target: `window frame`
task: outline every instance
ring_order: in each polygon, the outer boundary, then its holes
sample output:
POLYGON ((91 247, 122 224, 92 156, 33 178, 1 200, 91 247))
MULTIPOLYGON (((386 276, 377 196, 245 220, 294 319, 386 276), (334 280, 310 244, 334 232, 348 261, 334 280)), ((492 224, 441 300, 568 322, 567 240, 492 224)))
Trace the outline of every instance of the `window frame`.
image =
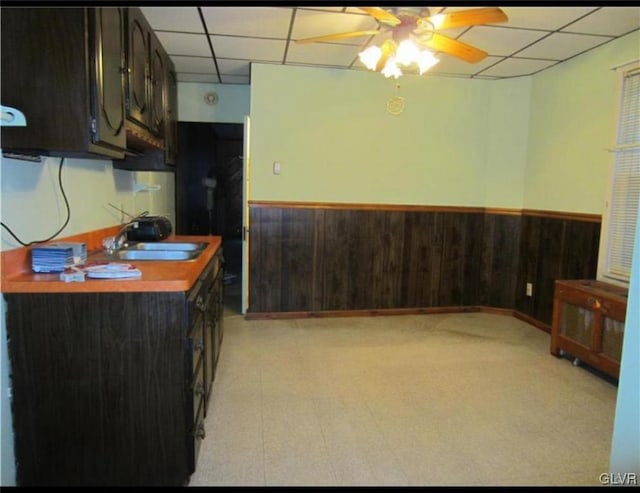
MULTIPOLYGON (((610 245, 613 234, 610 225, 612 213, 612 201, 614 194, 616 172, 618 168, 618 157, 631 149, 640 150, 640 141, 634 141, 632 145, 619 143, 621 131, 621 119, 625 102, 623 92, 625 78, 630 74, 640 71, 640 59, 615 68, 617 77, 615 96, 616 105, 612 135, 612 141, 613 145, 610 152, 609 168, 601 226, 597 272, 597 280, 625 287, 629 286, 631 268, 629 264, 629 272, 625 275, 615 271, 610 264, 610 245)), ((632 222, 634 228, 640 213, 640 206, 635 212, 635 217, 632 222)), ((631 234, 626 240, 631 242, 631 247, 633 251, 635 234, 631 234)), ((640 107, 636 116, 640 125, 640 107)))

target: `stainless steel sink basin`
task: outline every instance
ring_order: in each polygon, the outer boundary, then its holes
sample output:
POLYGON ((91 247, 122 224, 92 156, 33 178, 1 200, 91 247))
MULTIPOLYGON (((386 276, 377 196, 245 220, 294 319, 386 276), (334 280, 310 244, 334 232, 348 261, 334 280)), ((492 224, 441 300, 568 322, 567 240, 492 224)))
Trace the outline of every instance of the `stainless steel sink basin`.
POLYGON ((117 251, 116 256, 121 260, 169 260, 173 261, 180 260, 191 260, 196 258, 200 255, 202 251, 166 250, 130 250, 125 249, 117 251))
POLYGON ((143 242, 132 244, 128 249, 155 251, 162 250, 162 251, 171 250, 187 251, 204 250, 208 244, 203 242, 198 243, 188 242, 170 242, 164 241, 162 242, 143 242))
POLYGON ((133 243, 126 247, 115 252, 115 256, 121 260, 153 260, 180 261, 196 259, 204 250, 208 244, 204 242, 197 243, 187 242, 168 242, 147 242, 133 243))

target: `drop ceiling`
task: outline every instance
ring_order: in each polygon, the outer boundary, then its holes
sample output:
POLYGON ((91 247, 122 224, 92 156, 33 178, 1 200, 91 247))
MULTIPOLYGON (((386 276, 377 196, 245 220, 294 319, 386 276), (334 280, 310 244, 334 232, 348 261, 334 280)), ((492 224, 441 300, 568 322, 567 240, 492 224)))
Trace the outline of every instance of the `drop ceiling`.
MULTIPOLYGON (((223 84, 250 84, 251 63, 261 63, 367 71, 357 57, 363 48, 382 39, 383 34, 298 45, 294 40, 343 32, 378 29, 378 22, 356 7, 284 6, 261 6, 230 7, 190 6, 148 6, 141 9, 175 65, 179 82, 207 82, 223 84)), ((481 49, 489 54, 485 59, 475 64, 465 62, 446 54, 436 54, 441 62, 427 72, 429 76, 497 79, 532 75, 593 49, 640 28, 640 6, 588 6, 520 6, 500 7, 510 19, 504 23, 443 30, 437 32, 481 49)), ((481 7, 468 5, 463 7, 429 7, 431 15, 481 7)))

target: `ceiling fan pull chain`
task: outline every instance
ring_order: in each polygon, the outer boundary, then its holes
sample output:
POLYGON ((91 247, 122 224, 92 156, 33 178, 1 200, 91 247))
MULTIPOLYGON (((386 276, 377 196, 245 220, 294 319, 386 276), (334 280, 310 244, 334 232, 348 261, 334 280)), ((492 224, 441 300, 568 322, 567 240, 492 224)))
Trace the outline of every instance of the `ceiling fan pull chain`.
POLYGON ((392 97, 387 101, 387 110, 390 114, 395 116, 400 115, 404 111, 405 105, 405 99, 401 96, 397 95, 399 91, 400 87, 400 83, 398 81, 395 86, 396 90, 396 95, 392 97))

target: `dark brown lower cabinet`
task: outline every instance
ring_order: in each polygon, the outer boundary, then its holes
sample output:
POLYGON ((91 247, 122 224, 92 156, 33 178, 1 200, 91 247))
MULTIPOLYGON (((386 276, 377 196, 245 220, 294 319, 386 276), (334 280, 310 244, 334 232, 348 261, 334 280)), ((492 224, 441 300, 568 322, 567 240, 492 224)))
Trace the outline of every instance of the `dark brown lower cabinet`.
POLYGON ((186 292, 58 293, 7 294, 7 333, 10 359, 17 485, 141 486, 186 485, 196 466, 200 443, 204 436, 204 419, 220 347, 222 316, 221 297, 214 294, 222 291, 222 258, 218 254, 209 264, 191 290, 186 292), (219 343, 212 347, 213 335, 219 343))
POLYGON ((573 357, 576 365, 583 362, 617 379, 619 376, 626 312, 628 289, 595 280, 556 280, 555 285, 553 318, 550 351, 553 355, 560 356, 567 355, 573 357))

